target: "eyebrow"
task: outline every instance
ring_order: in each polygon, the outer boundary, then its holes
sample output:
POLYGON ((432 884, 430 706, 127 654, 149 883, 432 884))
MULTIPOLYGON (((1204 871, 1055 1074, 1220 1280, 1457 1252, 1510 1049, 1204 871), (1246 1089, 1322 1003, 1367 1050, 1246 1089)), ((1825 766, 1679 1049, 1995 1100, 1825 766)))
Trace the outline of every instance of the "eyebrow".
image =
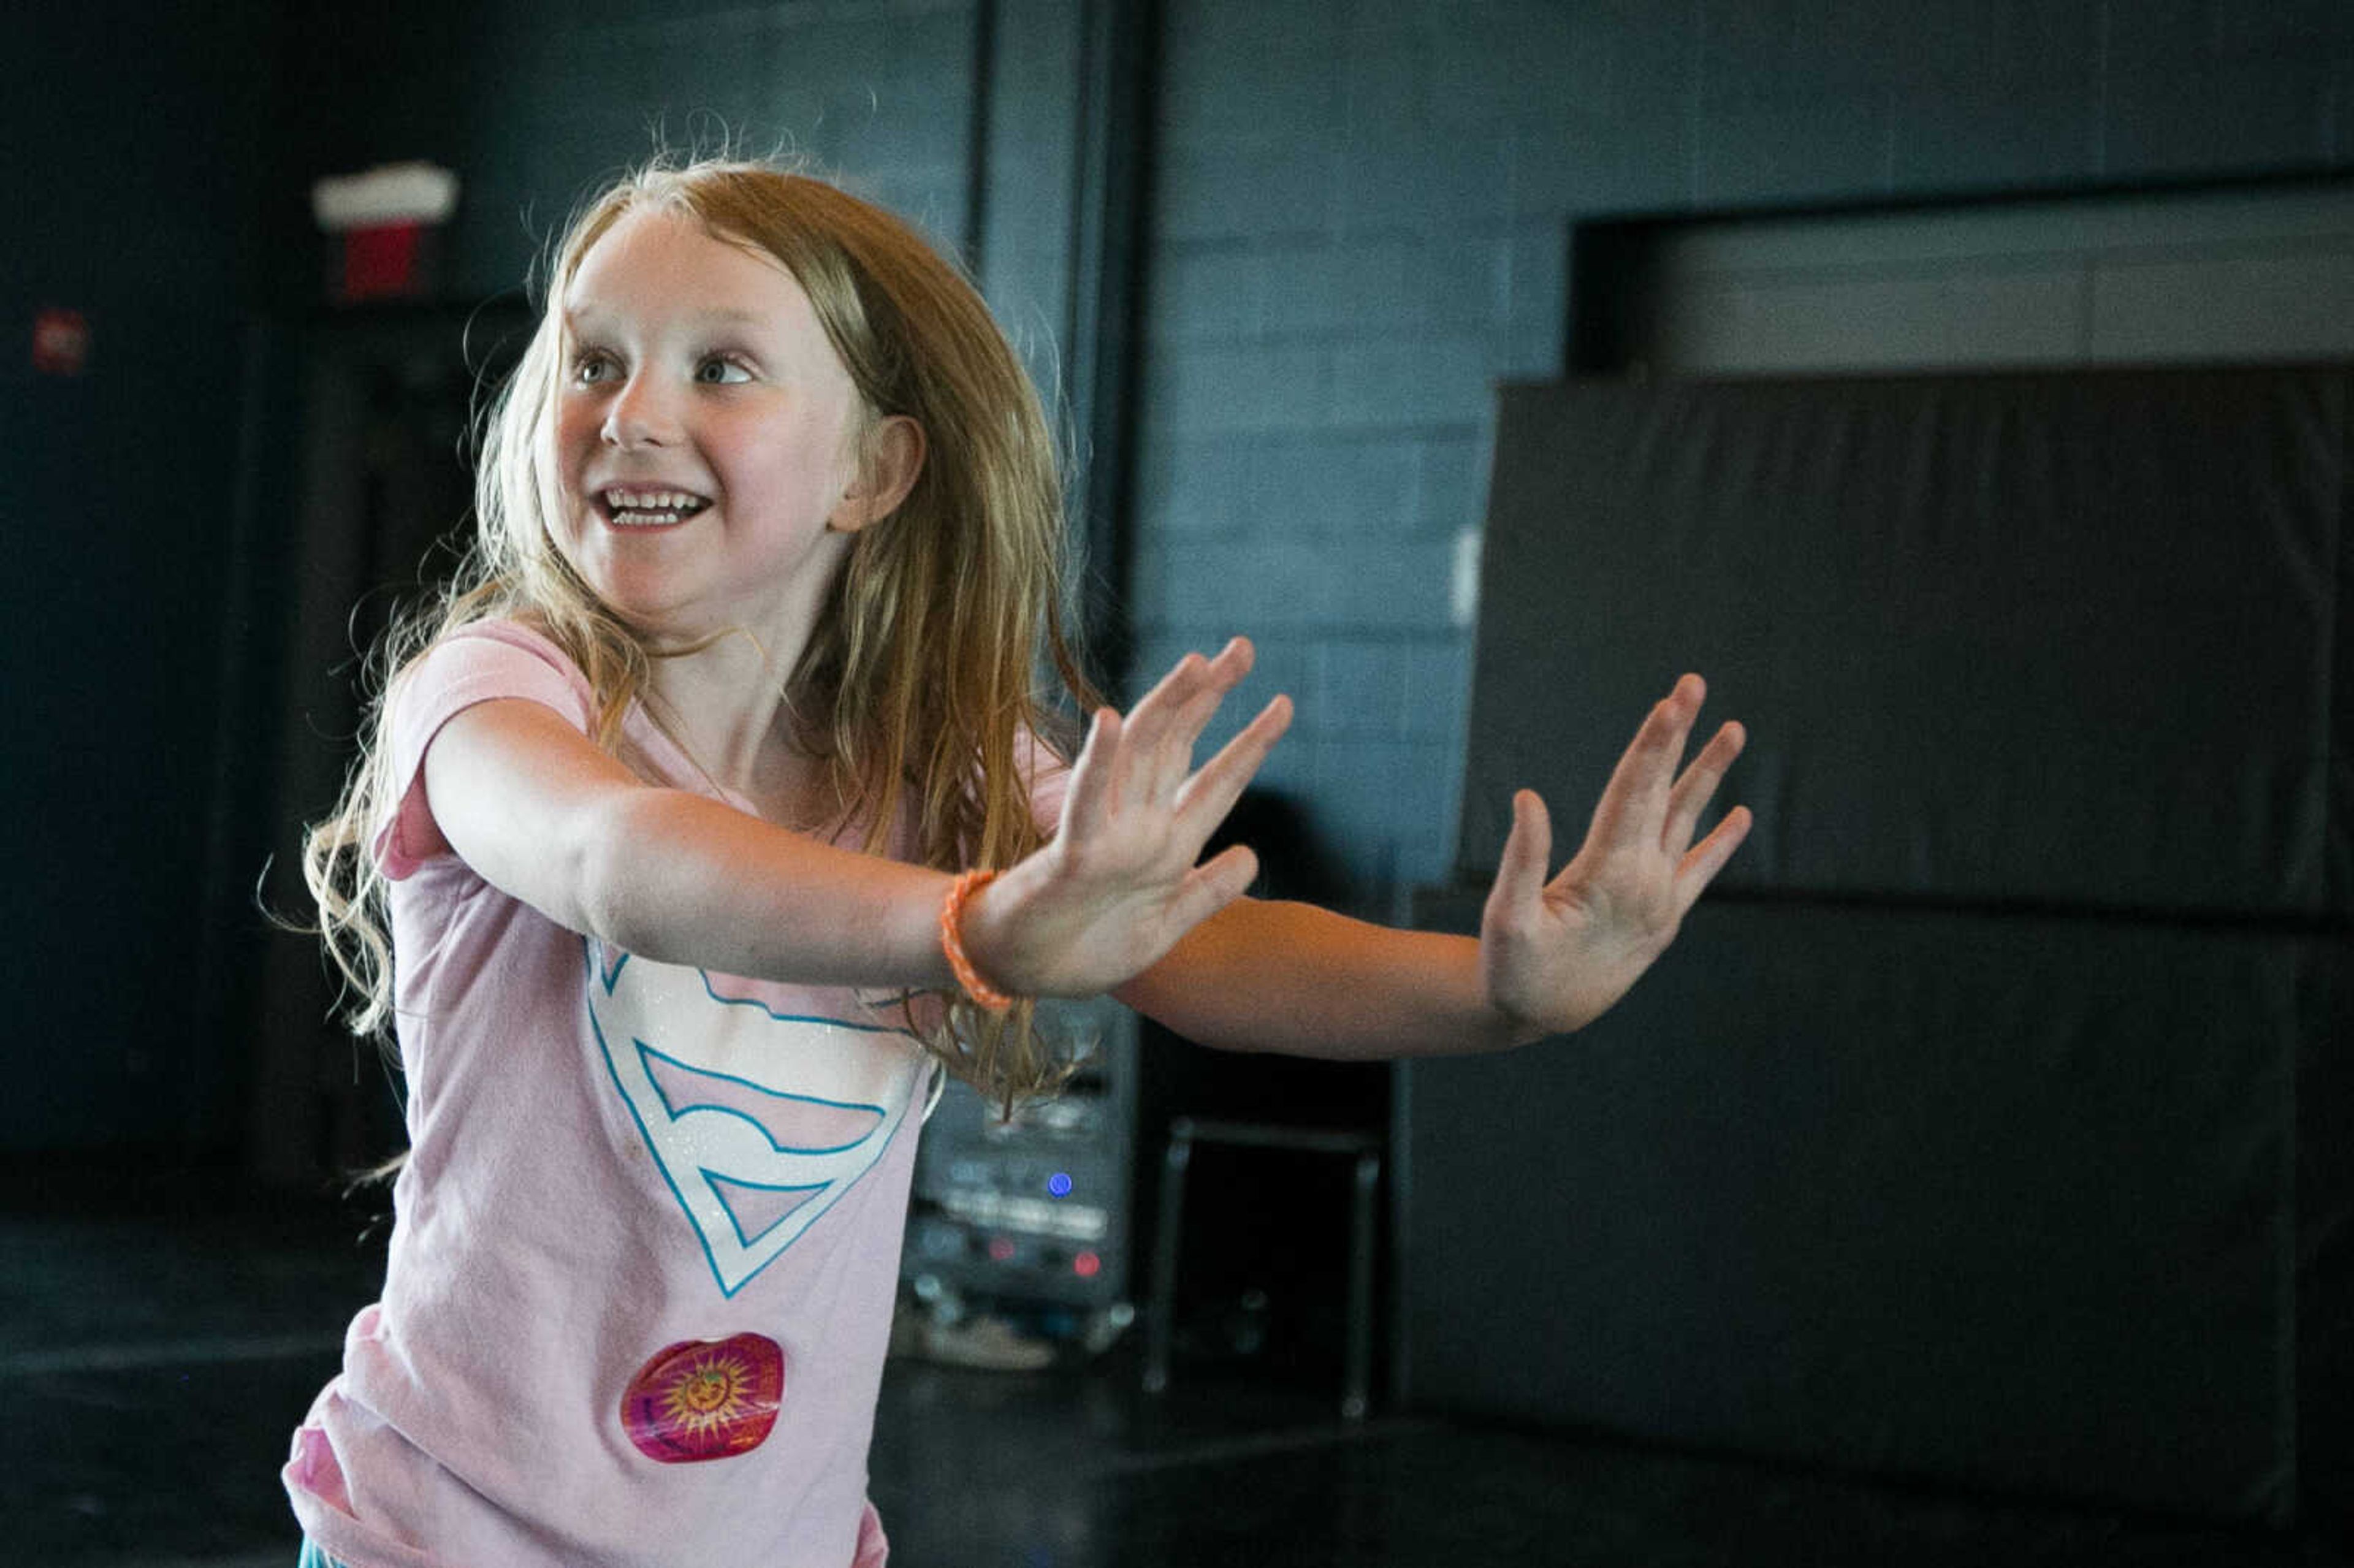
MULTIPOLYGON (((708 307, 689 312, 689 319, 696 324, 714 326, 735 325, 757 325, 768 319, 765 313, 737 307, 708 307)), ((594 318, 609 312, 594 300, 577 306, 567 303, 562 314, 567 325, 583 318, 594 318)))

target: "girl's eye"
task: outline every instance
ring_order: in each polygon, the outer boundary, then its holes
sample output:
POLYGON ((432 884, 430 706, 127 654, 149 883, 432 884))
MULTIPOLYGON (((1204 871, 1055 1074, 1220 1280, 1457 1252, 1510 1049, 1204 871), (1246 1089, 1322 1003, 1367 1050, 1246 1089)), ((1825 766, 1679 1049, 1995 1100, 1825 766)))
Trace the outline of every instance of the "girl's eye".
POLYGON ((701 362, 695 372, 695 379, 700 383, 716 385, 741 383, 751 379, 748 370, 743 366, 723 356, 715 355, 701 362))
POLYGON ((617 367, 610 356, 600 352, 590 351, 580 354, 574 362, 573 379, 578 385, 596 385, 610 379, 617 367))

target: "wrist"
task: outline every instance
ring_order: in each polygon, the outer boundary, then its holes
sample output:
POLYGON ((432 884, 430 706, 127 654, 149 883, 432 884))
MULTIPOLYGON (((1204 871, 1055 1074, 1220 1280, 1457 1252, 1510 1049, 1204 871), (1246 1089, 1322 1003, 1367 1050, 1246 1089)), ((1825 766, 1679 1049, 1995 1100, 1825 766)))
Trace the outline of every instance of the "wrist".
POLYGON ((1478 992, 1479 997, 1478 1031, 1485 1042, 1481 1048, 1495 1050, 1515 1049, 1579 1029, 1588 1019, 1564 1016, 1560 1000, 1547 995, 1532 995, 1524 988, 1506 982, 1503 977, 1484 967, 1478 992))
POLYGON ((972 1004, 991 1012, 1004 1012, 1012 1006, 1018 994, 999 963, 1001 927, 981 911, 986 902, 991 913, 1002 910, 1002 900, 989 900, 986 895, 999 874, 988 870, 968 870, 954 878, 943 898, 938 917, 941 949, 956 986, 972 1004))
POLYGON ((1540 1022, 1490 997, 1487 1001, 1477 1032, 1480 1038, 1480 1050, 1504 1050, 1516 1049, 1534 1043, 1560 1031, 1548 1029, 1540 1022))

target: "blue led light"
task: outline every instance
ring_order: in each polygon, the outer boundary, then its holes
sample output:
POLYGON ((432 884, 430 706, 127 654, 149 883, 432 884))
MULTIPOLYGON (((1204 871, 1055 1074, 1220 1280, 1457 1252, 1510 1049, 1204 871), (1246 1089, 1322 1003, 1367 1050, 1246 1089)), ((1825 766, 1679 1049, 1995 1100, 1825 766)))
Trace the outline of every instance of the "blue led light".
POLYGON ((1057 1198, 1065 1197, 1071 1192, 1073 1185, 1072 1180, 1067 1173, 1056 1172, 1048 1179, 1045 1185, 1050 1194, 1057 1198))

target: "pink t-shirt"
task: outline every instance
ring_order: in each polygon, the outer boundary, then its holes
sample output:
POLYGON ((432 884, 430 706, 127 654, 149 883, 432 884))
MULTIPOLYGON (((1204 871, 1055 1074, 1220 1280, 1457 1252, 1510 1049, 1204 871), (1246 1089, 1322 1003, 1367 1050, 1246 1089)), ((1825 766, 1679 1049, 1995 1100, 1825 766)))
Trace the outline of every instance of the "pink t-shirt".
MULTIPOLYGON (((594 711, 587 681, 549 641, 512 622, 487 622, 444 641, 405 675, 394 694, 389 746, 406 792, 376 852, 390 878, 398 1031, 408 1086, 409 1160, 399 1176, 384 1297, 352 1323, 343 1365, 297 1433, 284 1478, 303 1529, 328 1554, 361 1568, 877 1567, 888 1550, 865 1493, 867 1452, 889 1329, 916 1143, 935 1074, 890 1001, 652 963, 571 932, 485 883, 448 847, 425 797, 421 761, 439 727, 472 704, 500 697, 539 701, 587 732, 594 711)), ((749 807, 712 784, 640 709, 624 723, 622 756, 645 777, 749 807)))

